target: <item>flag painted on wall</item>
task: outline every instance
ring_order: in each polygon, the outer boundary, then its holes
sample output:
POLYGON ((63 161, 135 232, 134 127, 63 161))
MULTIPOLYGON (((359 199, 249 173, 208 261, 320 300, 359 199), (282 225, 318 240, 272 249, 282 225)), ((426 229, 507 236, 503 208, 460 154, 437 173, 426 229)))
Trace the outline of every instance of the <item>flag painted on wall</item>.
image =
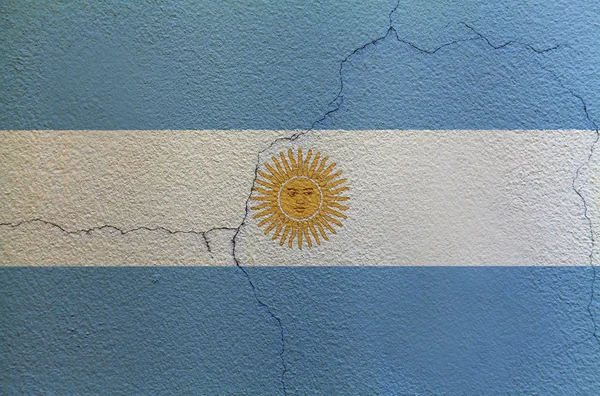
POLYGON ((26 11, 6 5, 10 32, 4 42, 0 166, 0 283, 1 393, 6 394, 503 394, 593 394, 600 393, 600 348, 597 265, 598 196, 597 95, 590 86, 600 67, 582 54, 599 48, 592 27, 598 6, 567 9, 554 6, 501 5, 430 9, 400 4, 341 5, 202 5, 42 4, 26 11))

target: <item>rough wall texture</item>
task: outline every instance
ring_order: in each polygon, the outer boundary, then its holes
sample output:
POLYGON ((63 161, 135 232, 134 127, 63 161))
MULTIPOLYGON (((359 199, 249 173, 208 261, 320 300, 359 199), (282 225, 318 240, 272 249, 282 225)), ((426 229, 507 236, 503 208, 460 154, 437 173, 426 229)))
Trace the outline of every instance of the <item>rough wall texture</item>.
POLYGON ((599 282, 596 275, 598 222, 598 142, 600 64, 599 5, 592 2, 488 2, 439 4, 372 2, 231 3, 101 2, 3 2, 2 6, 0 125, 1 150, 0 255, 0 277, 0 391, 6 394, 40 393, 355 394, 413 394, 600 393, 599 282), (265 237, 247 211, 255 166, 264 164, 272 154, 297 145, 329 152, 350 177, 351 205, 342 232, 318 250, 281 249, 265 237), (112 268, 14 268, 40 266, 107 265, 112 268))
MULTIPOLYGON (((596 133, 587 130, 497 131, 375 131, 318 131, 294 140, 293 146, 317 149, 332 158, 349 182, 349 208, 343 229, 322 246, 308 250, 284 249, 266 237, 257 225, 262 219, 249 216, 239 235, 238 259, 254 265, 499 265, 589 265, 590 228, 581 210, 581 198, 573 191, 572 177, 587 157, 596 133)), ((5 167, 1 178, 5 191, 0 207, 6 223, 0 227, 3 245, 0 251, 2 265, 75 265, 98 266, 135 265, 225 265, 214 257, 232 254, 231 237, 244 218, 246 202, 253 178, 257 152, 277 137, 293 135, 291 131, 5 131, 0 133, 5 144, 0 149, 5 167)), ((263 153, 261 161, 288 150, 289 141, 283 140, 263 153)), ((585 191, 589 201, 597 192, 585 191)))

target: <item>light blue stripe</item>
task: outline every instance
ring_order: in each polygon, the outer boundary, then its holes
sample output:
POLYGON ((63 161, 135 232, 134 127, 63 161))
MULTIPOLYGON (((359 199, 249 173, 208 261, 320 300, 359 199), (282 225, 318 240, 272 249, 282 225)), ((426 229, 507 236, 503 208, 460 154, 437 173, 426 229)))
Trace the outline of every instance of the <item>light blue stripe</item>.
MULTIPOLYGON (((389 25, 388 15, 393 3, 387 0, 375 2, 277 2, 268 4, 237 1, 228 3, 187 1, 174 3, 108 1, 104 2, 2 2, 0 76, 0 129, 301 129, 310 127, 326 110, 340 89, 339 62, 360 46, 384 35, 389 25)), ((600 100, 600 35, 596 26, 600 10, 599 2, 590 0, 582 2, 510 1, 480 1, 467 4, 451 3, 402 2, 392 19, 399 37, 429 51, 446 43, 475 36, 462 22, 470 24, 497 46, 515 40, 541 50, 560 45, 560 49, 540 55, 518 43, 494 50, 484 39, 450 45, 432 56, 389 38, 354 54, 344 66, 344 102, 340 112, 316 128, 374 129, 378 128, 485 129, 589 128, 581 102, 567 90, 583 97, 596 121, 600 100), (564 89, 550 73, 563 80, 564 89)))
MULTIPOLYGON (((592 322, 588 312, 592 271, 586 267, 508 267, 272 268, 247 269, 259 298, 281 321, 284 336, 285 384, 290 394, 596 394, 600 393, 600 346, 593 336, 592 322)), ((239 268, 16 268, 0 270, 2 348, 0 394, 85 394, 96 393, 153 394, 184 393, 207 394, 276 394, 281 392, 281 336, 277 323, 255 299, 247 279, 239 268)))

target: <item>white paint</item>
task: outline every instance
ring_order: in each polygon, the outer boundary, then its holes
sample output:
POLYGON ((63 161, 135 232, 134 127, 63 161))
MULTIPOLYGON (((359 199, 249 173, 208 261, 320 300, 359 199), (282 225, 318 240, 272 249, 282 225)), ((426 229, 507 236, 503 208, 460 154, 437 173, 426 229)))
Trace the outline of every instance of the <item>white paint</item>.
MULTIPOLYGON (((313 131, 292 143, 281 141, 261 157, 262 162, 290 147, 312 148, 331 158, 348 179, 350 201, 344 226, 319 247, 299 249, 282 247, 256 227, 256 221, 248 218, 237 239, 238 257, 245 265, 589 265, 590 231, 580 199, 571 186, 577 168, 586 162, 593 136, 592 131, 313 131)), ((125 230, 142 226, 201 231, 220 226, 235 227, 241 223, 253 176, 257 153, 279 136, 290 136, 293 131, 0 131, 0 222, 9 224, 38 217, 70 230, 85 229, 109 224, 125 230)), ((222 252, 210 255, 201 236, 194 234, 171 234, 161 231, 138 231, 124 236, 108 229, 70 236, 51 226, 36 222, 15 228, 0 226, 0 265, 231 265, 222 252)), ((583 168, 577 185, 586 197, 596 233, 598 229, 598 153, 591 166, 583 168)), ((229 247, 228 241, 214 241, 215 246, 229 247)))

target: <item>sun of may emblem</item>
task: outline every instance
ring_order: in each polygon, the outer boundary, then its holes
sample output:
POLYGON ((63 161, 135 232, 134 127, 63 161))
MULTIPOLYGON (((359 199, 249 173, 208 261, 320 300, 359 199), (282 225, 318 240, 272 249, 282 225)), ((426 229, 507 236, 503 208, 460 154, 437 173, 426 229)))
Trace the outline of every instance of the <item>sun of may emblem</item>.
POLYGON ((342 194, 349 189, 345 184, 347 180, 340 177, 343 171, 335 169, 336 163, 328 163, 328 157, 322 157, 318 152, 313 156, 312 150, 308 151, 304 159, 302 149, 298 149, 296 154, 291 148, 286 155, 282 152, 277 156, 272 156, 272 163, 265 163, 266 172, 260 169, 253 188, 257 194, 250 198, 258 203, 250 209, 257 211, 253 218, 260 219, 258 227, 266 227, 264 234, 266 235, 273 231, 272 241, 278 239, 281 246, 286 242, 290 248, 297 242, 298 248, 302 249, 304 240, 309 248, 313 246, 313 241, 320 245, 321 239, 328 240, 327 233, 337 234, 333 226, 342 227, 342 221, 347 217, 342 213, 349 208, 341 203, 350 199, 342 194))

